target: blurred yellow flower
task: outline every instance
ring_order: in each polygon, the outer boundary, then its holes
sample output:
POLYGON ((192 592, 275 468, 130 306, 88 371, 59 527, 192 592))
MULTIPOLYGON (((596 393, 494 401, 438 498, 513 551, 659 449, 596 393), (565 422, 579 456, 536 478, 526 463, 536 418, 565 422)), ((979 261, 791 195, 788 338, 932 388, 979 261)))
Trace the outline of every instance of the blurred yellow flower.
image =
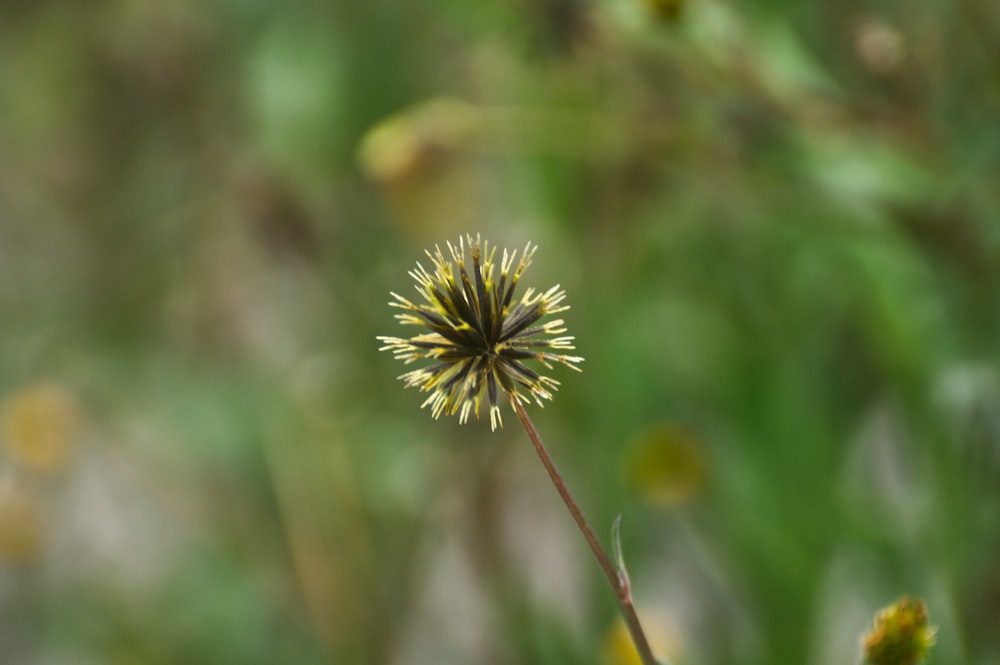
MULTIPOLYGON (((676 623, 662 611, 644 609, 640 611, 647 638, 653 653, 662 663, 672 661, 679 649, 680 638, 676 623)), ((602 662, 608 665, 643 665, 623 619, 618 618, 605 635, 602 662)))
POLYGON ((633 440, 625 459, 626 481, 630 488, 649 502, 665 506, 674 505, 689 498, 700 490, 704 483, 705 463, 701 445, 691 434, 669 424, 656 424, 642 431, 633 440))
POLYGON ((684 0, 645 0, 646 6, 649 12, 658 19, 667 22, 673 22, 679 19, 684 8, 684 0))
POLYGON ((399 183, 431 168, 447 153, 462 146, 468 137, 476 133, 478 120, 475 107, 461 101, 444 98, 435 98, 417 105, 406 111, 383 120, 369 131, 362 140, 358 155, 362 170, 371 178, 384 184, 399 183))
POLYGON ((926 606, 922 600, 903 597, 894 604, 881 610, 877 615, 872 630, 863 637, 864 663, 868 665, 920 665, 926 658, 930 648, 934 643, 936 627, 928 625, 928 616, 926 606))
POLYGON ((37 384, 25 388, 8 397, 0 410, 0 434, 7 453, 12 460, 35 471, 50 472, 60 470, 68 460, 73 442, 79 431, 80 419, 75 401, 67 392, 57 386, 49 384, 37 384))

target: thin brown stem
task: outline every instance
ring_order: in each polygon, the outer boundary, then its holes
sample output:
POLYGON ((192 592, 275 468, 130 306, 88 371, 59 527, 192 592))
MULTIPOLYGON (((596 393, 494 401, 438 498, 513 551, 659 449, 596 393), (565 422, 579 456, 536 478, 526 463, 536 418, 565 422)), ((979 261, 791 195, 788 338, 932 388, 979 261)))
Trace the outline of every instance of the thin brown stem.
POLYGON ((634 606, 628 576, 624 568, 617 570, 595 534, 569 490, 523 406, 516 398, 512 397, 511 402, 543 465, 591 550, 600 567, 614 591, 625 622, 643 665, 658 665, 642 627, 634 606))

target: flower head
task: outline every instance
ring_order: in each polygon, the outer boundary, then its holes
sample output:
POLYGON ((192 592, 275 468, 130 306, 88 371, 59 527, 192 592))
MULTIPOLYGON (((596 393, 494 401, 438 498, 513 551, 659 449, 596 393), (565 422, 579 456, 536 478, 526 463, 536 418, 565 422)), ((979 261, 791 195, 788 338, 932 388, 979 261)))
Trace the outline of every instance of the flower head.
POLYGON ((926 659, 929 649, 934 643, 936 627, 928 625, 928 616, 925 603, 921 600, 915 600, 908 597, 903 597, 892 605, 881 610, 876 617, 874 627, 862 639, 865 665, 920 665, 926 659))
POLYGON ((390 306, 405 310, 395 317, 404 325, 418 325, 429 331, 409 338, 380 336, 381 350, 389 350, 406 364, 426 359, 433 363, 399 376, 406 386, 432 393, 421 406, 430 406, 434 417, 457 414, 463 424, 473 412, 478 417, 483 398, 488 397, 492 429, 502 424, 499 401, 501 392, 525 404, 532 397, 540 406, 560 383, 526 366, 525 361, 537 361, 550 370, 556 362, 575 369, 582 358, 561 353, 573 349, 573 336, 562 336, 566 331, 562 318, 538 324, 543 317, 570 309, 562 303, 566 293, 557 285, 541 293, 529 287, 517 301, 513 298, 518 283, 537 248, 528 243, 518 259, 516 251, 503 250, 498 279, 494 279, 496 247, 470 235, 460 239, 457 246, 447 242, 448 256, 439 247, 427 252, 434 270, 430 272, 419 263, 410 273, 423 302, 416 304, 393 292, 390 306), (472 266, 467 266, 467 254, 471 256, 472 266))

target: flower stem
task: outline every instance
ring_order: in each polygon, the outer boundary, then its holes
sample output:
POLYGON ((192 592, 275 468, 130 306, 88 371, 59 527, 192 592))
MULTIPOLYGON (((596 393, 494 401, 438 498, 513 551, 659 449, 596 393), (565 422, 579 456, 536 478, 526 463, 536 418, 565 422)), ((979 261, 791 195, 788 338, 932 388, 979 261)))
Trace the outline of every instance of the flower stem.
POLYGON ((653 654, 634 607, 628 575, 623 567, 617 570, 567 487, 527 413, 517 398, 512 397, 511 402, 544 467, 586 541, 615 594, 622 614, 632 639, 643 665, 659 665, 653 654))

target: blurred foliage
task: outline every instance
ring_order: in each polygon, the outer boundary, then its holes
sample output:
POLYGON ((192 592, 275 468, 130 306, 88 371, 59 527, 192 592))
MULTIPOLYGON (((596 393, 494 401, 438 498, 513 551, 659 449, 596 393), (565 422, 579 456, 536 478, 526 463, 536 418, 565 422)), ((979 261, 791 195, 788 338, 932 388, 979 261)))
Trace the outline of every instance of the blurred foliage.
POLYGON ((562 284, 569 292, 568 324, 587 360, 536 422, 595 527, 624 514, 624 547, 640 611, 673 664, 856 663, 872 611, 906 592, 925 598, 940 630, 932 662, 996 663, 1000 656, 1000 72, 1000 5, 992 1, 558 0, 316 3, 12 0, 3 4, 0 32, 0 661, 14 663, 629 663, 611 596, 517 428, 432 421, 393 378, 399 370, 373 339, 394 330, 386 292, 407 289, 407 272, 425 248, 471 231, 510 247, 540 244, 525 285, 562 284))

